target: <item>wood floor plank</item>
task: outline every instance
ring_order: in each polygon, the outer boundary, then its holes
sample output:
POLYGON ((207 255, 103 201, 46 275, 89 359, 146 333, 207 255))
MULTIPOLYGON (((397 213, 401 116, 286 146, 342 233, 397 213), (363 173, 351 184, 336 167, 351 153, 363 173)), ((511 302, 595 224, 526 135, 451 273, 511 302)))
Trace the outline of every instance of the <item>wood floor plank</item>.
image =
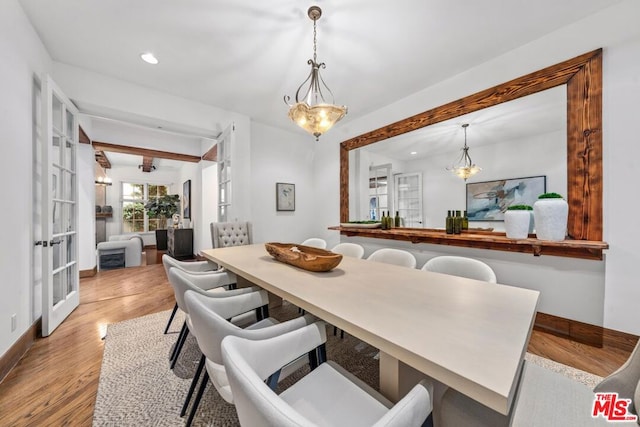
MULTIPOLYGON (((101 338, 106 329, 106 325, 165 310, 171 309, 176 301, 161 264, 99 272, 96 276, 81 279, 80 305, 50 337, 37 339, 33 346, 0 385, 0 426, 34 426, 57 425, 91 426, 103 353, 104 342, 101 338)), ((596 348, 543 332, 534 330, 527 350, 533 353, 604 377, 616 369, 628 358, 629 352, 607 346, 596 348)))

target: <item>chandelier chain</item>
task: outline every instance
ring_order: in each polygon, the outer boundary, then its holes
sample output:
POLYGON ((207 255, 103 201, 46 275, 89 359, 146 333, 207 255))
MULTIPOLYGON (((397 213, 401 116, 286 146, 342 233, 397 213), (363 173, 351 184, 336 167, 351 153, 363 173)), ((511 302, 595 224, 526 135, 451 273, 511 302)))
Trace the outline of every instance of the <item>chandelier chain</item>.
POLYGON ((316 25, 317 19, 314 18, 313 21, 314 25, 313 30, 313 59, 314 63, 317 63, 317 34, 316 25))

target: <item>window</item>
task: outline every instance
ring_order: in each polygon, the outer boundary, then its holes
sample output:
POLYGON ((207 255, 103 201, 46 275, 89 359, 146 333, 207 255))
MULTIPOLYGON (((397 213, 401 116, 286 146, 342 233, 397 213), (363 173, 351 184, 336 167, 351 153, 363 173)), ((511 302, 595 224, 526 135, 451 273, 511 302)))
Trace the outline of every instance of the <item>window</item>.
POLYGON ((126 183, 122 182, 122 199, 121 203, 122 221, 122 233, 133 233, 153 231, 157 229, 162 229, 166 228, 166 219, 154 218, 149 218, 146 214, 144 206, 148 201, 168 194, 169 187, 167 185, 126 183))

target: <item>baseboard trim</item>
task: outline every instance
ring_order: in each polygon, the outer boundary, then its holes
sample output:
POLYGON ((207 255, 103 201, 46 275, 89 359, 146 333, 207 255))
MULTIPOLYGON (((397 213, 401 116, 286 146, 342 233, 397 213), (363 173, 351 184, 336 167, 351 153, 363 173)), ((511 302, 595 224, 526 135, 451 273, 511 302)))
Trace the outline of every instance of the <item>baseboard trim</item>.
POLYGON ((97 266, 94 266, 93 269, 87 270, 80 270, 79 273, 79 277, 81 278, 94 277, 97 273, 97 266))
POLYGON ((16 365, 33 344, 41 328, 41 318, 39 318, 9 349, 0 359, 0 381, 1 383, 8 374, 16 365))
POLYGON ((544 313, 538 312, 536 316, 534 327, 537 330, 550 333, 554 335, 571 339, 578 342, 597 347, 603 347, 603 345, 628 351, 632 351, 638 340, 638 336, 586 323, 564 318, 544 313))

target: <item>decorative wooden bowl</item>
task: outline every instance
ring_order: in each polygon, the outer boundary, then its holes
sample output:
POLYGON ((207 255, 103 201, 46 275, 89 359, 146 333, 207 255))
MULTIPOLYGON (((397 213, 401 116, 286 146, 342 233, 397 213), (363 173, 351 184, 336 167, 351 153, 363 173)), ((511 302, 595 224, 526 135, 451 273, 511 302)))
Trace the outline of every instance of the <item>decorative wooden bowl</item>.
POLYGON ((326 272, 331 270, 337 266, 342 260, 342 255, 334 253, 330 251, 313 247, 290 243, 282 243, 270 242, 265 244, 266 251, 277 260, 303 269, 308 271, 321 272, 326 272))

